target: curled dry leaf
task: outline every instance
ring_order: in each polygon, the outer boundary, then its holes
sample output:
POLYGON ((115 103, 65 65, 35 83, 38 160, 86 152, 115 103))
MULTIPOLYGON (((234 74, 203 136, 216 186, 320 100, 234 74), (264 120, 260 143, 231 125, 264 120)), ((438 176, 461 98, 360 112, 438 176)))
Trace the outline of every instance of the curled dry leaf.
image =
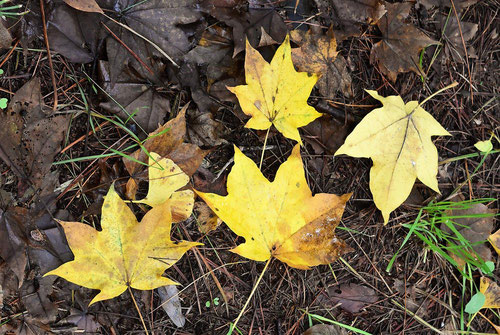
POLYGON ((253 129, 264 130, 270 128, 272 124, 286 137, 302 143, 299 133, 298 128, 306 125, 322 115, 313 108, 307 104, 307 100, 318 78, 316 74, 311 74, 296 71, 292 62, 290 42, 287 35, 283 44, 279 47, 270 63, 266 62, 257 50, 247 43, 245 63, 246 83, 248 84, 227 88, 237 96, 243 112, 252 117, 245 126, 253 129))
POLYGON ((228 177, 228 196, 221 196, 211 193, 196 192, 233 232, 245 238, 245 242, 231 250, 244 257, 258 261, 266 261, 272 256, 292 267, 303 269, 308 269, 312 266, 331 263, 350 248, 344 242, 337 238, 334 231, 340 220, 346 203, 351 194, 339 195, 322 193, 313 196, 307 184, 300 154, 300 146, 296 145, 286 162, 281 165, 273 182, 268 181, 262 174, 254 162, 235 147, 234 165, 228 177))
POLYGON ((438 162, 438 155, 437 150, 431 139, 432 136, 451 136, 427 111, 421 107, 417 101, 404 102, 400 96, 381 97, 376 91, 366 90, 372 97, 382 102, 383 106, 372 111, 358 124, 335 154, 346 154, 355 157, 364 157, 373 159, 373 165, 370 171, 370 188, 376 205, 382 212, 384 223, 388 222, 390 213, 402 204, 409 195, 417 177, 423 183, 435 191, 439 192, 437 180, 438 162))
POLYGON ((337 90, 341 90, 344 95, 349 97, 352 96, 351 78, 348 72, 345 59, 340 55, 338 55, 337 44, 332 28, 330 28, 326 34, 315 33, 311 27, 308 32, 297 30, 293 30, 290 34, 291 40, 301 46, 292 50, 292 55, 293 61, 299 70, 320 75, 317 85, 321 94, 325 97, 330 98, 334 96, 337 90))
MULTIPOLYGON (((463 44, 473 38, 477 32, 479 24, 468 22, 457 21, 456 16, 452 15, 449 16, 439 15, 438 20, 439 28, 444 35, 445 43, 445 53, 452 56, 454 61, 462 63, 464 62, 465 53, 463 44)), ((476 58, 474 47, 465 45, 467 46, 467 57, 476 58)))
POLYGON ((89 304, 119 296, 129 287, 143 290, 148 290, 167 285, 175 285, 174 281, 162 276, 163 272, 181 258, 183 254, 191 248, 201 244, 184 241, 175 243, 170 240, 171 219, 170 208, 167 203, 153 208, 147 212, 140 223, 125 202, 121 199, 112 186, 105 198, 103 206, 101 221, 102 231, 98 231, 88 225, 78 222, 60 222, 64 229, 68 243, 75 257, 73 261, 66 263, 44 275, 56 275, 76 284, 101 291, 89 304))
POLYGON ((162 307, 172 321, 176 327, 184 327, 186 320, 183 314, 182 315, 181 302, 179 296, 179 292, 176 285, 169 285, 168 286, 158 287, 157 291, 160 297, 162 307))
POLYGON ((170 208, 173 222, 178 222, 186 220, 192 213, 194 201, 194 194, 192 190, 185 190, 179 191, 179 189, 189 183, 189 177, 171 160, 167 158, 162 158, 157 153, 151 152, 150 154, 148 171, 149 175, 149 187, 147 195, 144 199, 131 201, 137 203, 143 203, 152 207, 159 206, 164 206, 167 201, 170 208))
MULTIPOLYGON (((186 134, 186 125, 185 114, 188 106, 186 104, 176 117, 163 125, 153 132, 149 134, 148 138, 143 144, 144 148, 149 152, 155 152, 162 157, 166 157, 170 159, 185 173, 190 177, 197 170, 207 152, 201 149, 196 145, 188 143, 184 143, 184 138, 186 134)), ((133 178, 138 177, 144 169, 144 165, 138 163, 134 161, 124 158, 124 163, 127 170, 133 178)), ((148 162, 148 155, 142 150, 139 149, 131 154, 134 159, 144 163, 148 162)))
POLYGON ((424 48, 433 44, 438 44, 438 42, 428 37, 414 26, 403 22, 408 15, 412 5, 409 1, 405 3, 384 3, 388 13, 378 21, 377 25, 382 33, 382 40, 376 43, 372 48, 370 55, 370 62, 373 64, 377 63, 382 73, 388 76, 390 80, 394 82, 396 80, 398 73, 412 71, 418 74, 423 74, 419 66, 419 52, 424 48))

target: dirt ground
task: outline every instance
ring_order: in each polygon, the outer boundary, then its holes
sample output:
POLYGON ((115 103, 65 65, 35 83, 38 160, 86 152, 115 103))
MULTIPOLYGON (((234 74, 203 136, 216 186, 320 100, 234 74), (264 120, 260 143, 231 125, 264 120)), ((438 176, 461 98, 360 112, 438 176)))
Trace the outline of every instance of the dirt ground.
MULTIPOLYGON (((135 4, 129 0, 98 2, 106 13, 168 49, 178 67, 143 40, 97 14, 78 12, 60 1, 45 2, 45 19, 38 1, 18 2, 29 13, 4 20, 13 40, 1 50, 0 96, 9 99, 9 107, 0 112, 5 121, 9 113, 20 113, 25 123, 19 149, 8 148, 7 122, 1 120, 0 206, 0 334, 69 334, 73 333, 128 334, 145 333, 130 293, 86 307, 96 292, 58 278, 41 275, 72 258, 60 226, 53 219, 80 221, 98 228, 103 197, 112 183, 124 198, 129 174, 119 153, 134 152, 128 147, 140 140, 176 115, 188 103, 186 141, 207 150, 205 158, 190 178, 195 188, 224 195, 225 182, 232 165, 233 144, 258 163, 266 133, 243 127, 248 119, 226 87, 244 83, 244 36, 257 47, 264 31, 270 40, 258 49, 268 61, 288 31, 314 29, 324 35, 332 26, 349 84, 339 83, 338 74, 326 92, 316 87, 308 102, 325 116, 301 130, 304 145, 301 150, 309 186, 314 193, 353 193, 336 233, 353 249, 338 261, 305 271, 292 268, 277 260, 272 260, 238 325, 240 334, 303 334, 311 325, 321 323, 315 315, 374 334, 496 334, 492 324, 500 324, 498 310, 484 310, 473 318, 462 310, 478 287, 481 271, 474 269, 468 282, 453 265, 413 235, 400 251, 390 272, 385 270, 407 235, 407 224, 415 221, 421 207, 433 201, 446 200, 457 188, 463 199, 498 199, 499 156, 495 151, 482 160, 474 144, 499 132, 499 70, 498 37, 500 2, 492 1, 431 0, 411 2, 408 17, 399 14, 402 21, 442 44, 399 55, 417 69, 420 61, 422 72, 402 71, 394 81, 383 67, 395 60, 373 55, 372 47, 381 41, 390 41, 381 25, 374 24, 376 1, 299 0, 281 1, 249 0, 213 0, 194 5, 195 1, 182 0, 171 2, 190 4, 185 12, 165 11, 172 17, 164 17, 165 0, 149 0, 160 9, 151 16, 118 15, 117 9, 135 4), (417 181, 409 199, 393 213, 387 226, 375 205, 369 188, 370 159, 332 156, 355 126, 379 104, 364 91, 369 88, 384 96, 400 95, 404 101, 421 100, 455 81, 459 84, 430 99, 424 106, 453 136, 433 138, 439 154, 439 195, 417 181), (124 119, 120 104, 131 112, 138 107, 137 122, 119 123, 118 118, 124 119), (37 98, 36 84, 21 95, 19 89, 34 78, 39 78, 42 101, 37 98), (162 43, 155 28, 165 24, 170 34, 162 43), (33 112, 42 113, 34 131, 30 132, 33 112), (448 16, 453 32, 443 33, 443 19, 448 16), (48 55, 44 30, 53 51, 48 55), (371 5, 370 9, 356 7, 361 3, 371 5)), ((225 334, 242 309, 264 265, 227 251, 243 241, 223 224, 208 233, 201 233, 195 216, 172 226, 173 239, 203 242, 204 246, 188 252, 166 273, 179 283, 180 308, 168 307, 186 318, 180 328, 165 311, 159 291, 132 291, 150 334, 225 334)), ((261 172, 272 181, 279 165, 285 161, 295 143, 271 129, 261 172)), ((500 267, 500 257, 488 246, 495 269, 500 267)), ((137 194, 138 199, 147 193, 147 183, 141 182, 137 194)), ((488 208, 498 209, 498 200, 485 201, 488 208)), ((327 334, 348 334, 357 332, 336 329, 327 334)), ((496 218, 489 223, 495 232, 500 227, 496 218)), ((500 274, 495 270, 490 278, 500 283, 500 274)), ((144 208, 132 205, 139 219, 144 208)))

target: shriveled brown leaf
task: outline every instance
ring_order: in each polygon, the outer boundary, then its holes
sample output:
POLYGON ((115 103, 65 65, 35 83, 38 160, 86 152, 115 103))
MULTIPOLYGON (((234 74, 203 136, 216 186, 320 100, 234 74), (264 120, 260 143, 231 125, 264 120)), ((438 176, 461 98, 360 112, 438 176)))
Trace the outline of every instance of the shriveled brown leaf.
POLYGON ((130 124, 134 124, 143 131, 139 131, 142 137, 158 128, 162 124, 164 119, 170 111, 170 105, 169 100, 157 92, 156 87, 148 83, 139 81, 124 75, 120 77, 113 86, 111 82, 108 63, 104 61, 100 61, 99 66, 101 76, 104 82, 103 86, 107 93, 112 98, 100 104, 101 107, 111 112, 116 113, 124 120, 129 120, 130 124))
MULTIPOLYGON (((47 24, 47 33, 51 48, 64 56, 71 62, 78 63, 87 63, 92 61, 95 57, 97 49, 102 17, 96 13, 81 12, 65 4, 61 4, 54 8, 49 17, 47 24)), ((79 0, 71 0, 77 2, 79 0)))
MULTIPOLYGON (((192 176, 203 160, 207 152, 195 145, 190 143, 184 143, 184 138, 186 134, 186 124, 185 115, 188 106, 186 105, 175 118, 169 121, 150 134, 148 138, 143 145, 150 152, 157 152, 162 158, 167 157, 176 163, 188 176, 192 176)), ((131 176, 136 176, 145 170, 145 166, 124 157, 124 163, 128 171, 131 176)), ((139 149, 130 155, 140 161, 145 163, 149 160, 147 154, 139 149)))
POLYGON ((216 229, 223 221, 203 202, 195 202, 193 210, 194 215, 198 224, 199 231, 203 234, 207 234, 212 231, 216 229))
MULTIPOLYGON (((483 204, 477 203, 466 209, 455 209, 446 214, 453 223, 459 233, 472 244, 474 250, 484 262, 492 260, 492 254, 486 242, 492 231, 495 219, 494 216, 497 210, 490 209, 483 204), (473 217, 479 215, 485 216, 487 217, 473 217)), ((455 249, 450 249, 448 252, 453 259, 458 263, 459 268, 463 268, 465 265, 465 257, 452 251, 455 249)), ((445 232, 454 236, 455 234, 443 223, 440 228, 445 232)), ((456 196, 450 201, 459 202, 463 200, 463 196, 456 196)), ((467 256, 476 258, 476 255, 468 254, 467 256)))
MULTIPOLYGON (((462 40, 466 42, 472 39, 477 32, 479 24, 468 22, 457 21, 456 16, 452 15, 449 17, 442 15, 438 15, 438 23, 440 30, 444 33, 445 47, 445 53, 451 56, 455 62, 463 63, 464 61, 465 53, 462 40)), ((466 44, 468 57, 473 58, 477 57, 474 48, 471 46, 466 44)))
POLYGON ((35 277, 33 280, 25 281, 21 289, 21 299, 25 307, 30 318, 35 319, 35 320, 44 324, 55 321, 57 314, 57 306, 47 297, 52 293, 53 289, 52 285, 55 280, 55 277, 35 277))
POLYGON ((423 33, 413 25, 404 23, 404 19, 409 15, 412 3, 396 3, 395 4, 385 3, 387 13, 378 21, 377 25, 382 33, 382 40, 376 43, 372 48, 370 55, 370 62, 378 65, 382 73, 388 76, 390 80, 394 82, 396 80, 398 73, 412 71, 418 74, 424 74, 419 67, 419 52, 424 48, 430 45, 438 43, 423 33))
POLYGON ((96 2, 95 0, 64 0, 65 3, 70 6, 78 10, 86 12, 101 13, 101 14, 105 13, 103 11, 96 2))
POLYGON ((53 177, 49 172, 55 157, 58 153, 68 127, 69 118, 65 116, 53 116, 51 111, 44 108, 40 88, 40 82, 39 78, 34 78, 19 89, 11 100, 6 110, 0 111, 0 136, 0 156, 23 181, 18 188, 18 192, 21 196, 29 186, 33 186, 33 191, 41 189, 41 193, 52 193, 55 180, 47 180, 53 177))
POLYGON ((374 290, 368 287, 352 283, 350 284, 343 284, 337 287, 330 287, 328 290, 328 299, 331 304, 335 304, 339 303, 341 308, 351 313, 358 313, 366 305, 375 303, 378 299, 378 296, 374 290))
POLYGON ((58 323, 65 324, 71 324, 75 325, 75 329, 72 331, 75 333, 91 334, 97 332, 101 326, 94 315, 88 313, 88 311, 75 308, 70 308, 70 315, 64 319, 63 319, 58 323))

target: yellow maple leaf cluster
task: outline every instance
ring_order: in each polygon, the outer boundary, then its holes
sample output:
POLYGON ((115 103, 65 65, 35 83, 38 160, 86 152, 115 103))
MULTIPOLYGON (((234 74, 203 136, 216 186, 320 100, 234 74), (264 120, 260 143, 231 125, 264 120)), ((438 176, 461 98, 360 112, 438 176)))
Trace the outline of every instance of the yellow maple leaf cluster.
MULTIPOLYGON (((231 251, 244 257, 262 262, 273 257, 295 268, 306 269, 317 265, 331 263, 350 248, 334 234, 351 194, 337 195, 324 193, 313 195, 306 181, 300 150, 301 139, 298 128, 304 126, 322 115, 306 102, 319 75, 295 71, 290 43, 288 36, 269 64, 248 42, 245 62, 246 84, 229 88, 237 97, 243 111, 251 117, 246 126, 255 129, 268 129, 273 125, 285 136, 298 142, 287 160, 279 168, 273 181, 267 180, 254 162, 235 147, 234 165, 227 180, 228 196, 223 196, 195 191, 230 229, 246 240, 231 251)), ((90 303, 118 296, 129 287, 140 289, 151 289, 175 282, 163 276, 164 270, 176 262, 186 251, 200 243, 182 241, 175 243, 170 240, 171 223, 186 220, 193 211, 194 193, 189 189, 181 189, 189 183, 189 176, 171 160, 151 151, 149 155, 149 189, 145 199, 128 201, 152 206, 139 223, 125 201, 121 199, 112 185, 104 201, 100 232, 89 226, 78 222, 61 222, 75 259, 46 274, 60 276, 80 285, 102 291, 90 303)), ((371 157, 374 163, 370 176, 370 185, 376 205, 380 208, 386 223, 390 213, 404 201, 417 178, 434 190, 438 191, 436 176, 437 170, 437 151, 431 140, 433 135, 450 135, 415 101, 406 103, 398 96, 382 97, 374 91, 366 91, 384 106, 374 110, 362 120, 335 155, 346 154, 356 157, 371 157)), ((332 59, 336 54, 333 48, 330 52, 332 59)))

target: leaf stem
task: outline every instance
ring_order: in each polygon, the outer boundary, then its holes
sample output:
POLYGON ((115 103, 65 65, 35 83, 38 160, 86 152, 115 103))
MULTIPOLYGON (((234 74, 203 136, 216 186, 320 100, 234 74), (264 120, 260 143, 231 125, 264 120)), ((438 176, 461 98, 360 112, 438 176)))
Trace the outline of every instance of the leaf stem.
POLYGON ((419 107, 432 98, 438 94, 450 88, 452 88, 458 85, 458 82, 453 82, 453 83, 439 90, 432 94, 421 102, 418 106, 420 106, 419 107))
POLYGON ((266 134, 262 151, 259 167, 259 169, 260 171, 263 163, 264 155, 266 148, 268 138, 271 126, 267 130, 266 134))
POLYGON ((144 329, 146 335, 149 335, 149 333, 148 331, 145 323, 141 312, 131 290, 130 286, 127 287, 134 304, 136 309, 138 313, 144 329))
POLYGON ((259 284, 262 279, 265 272, 268 267, 272 258, 271 256, 267 261, 259 277, 255 283, 251 292, 247 300, 233 324, 231 324, 230 328, 227 334, 227 335, 231 335, 236 327, 237 324, 239 320, 243 314, 248 305, 256 290, 259 284))

